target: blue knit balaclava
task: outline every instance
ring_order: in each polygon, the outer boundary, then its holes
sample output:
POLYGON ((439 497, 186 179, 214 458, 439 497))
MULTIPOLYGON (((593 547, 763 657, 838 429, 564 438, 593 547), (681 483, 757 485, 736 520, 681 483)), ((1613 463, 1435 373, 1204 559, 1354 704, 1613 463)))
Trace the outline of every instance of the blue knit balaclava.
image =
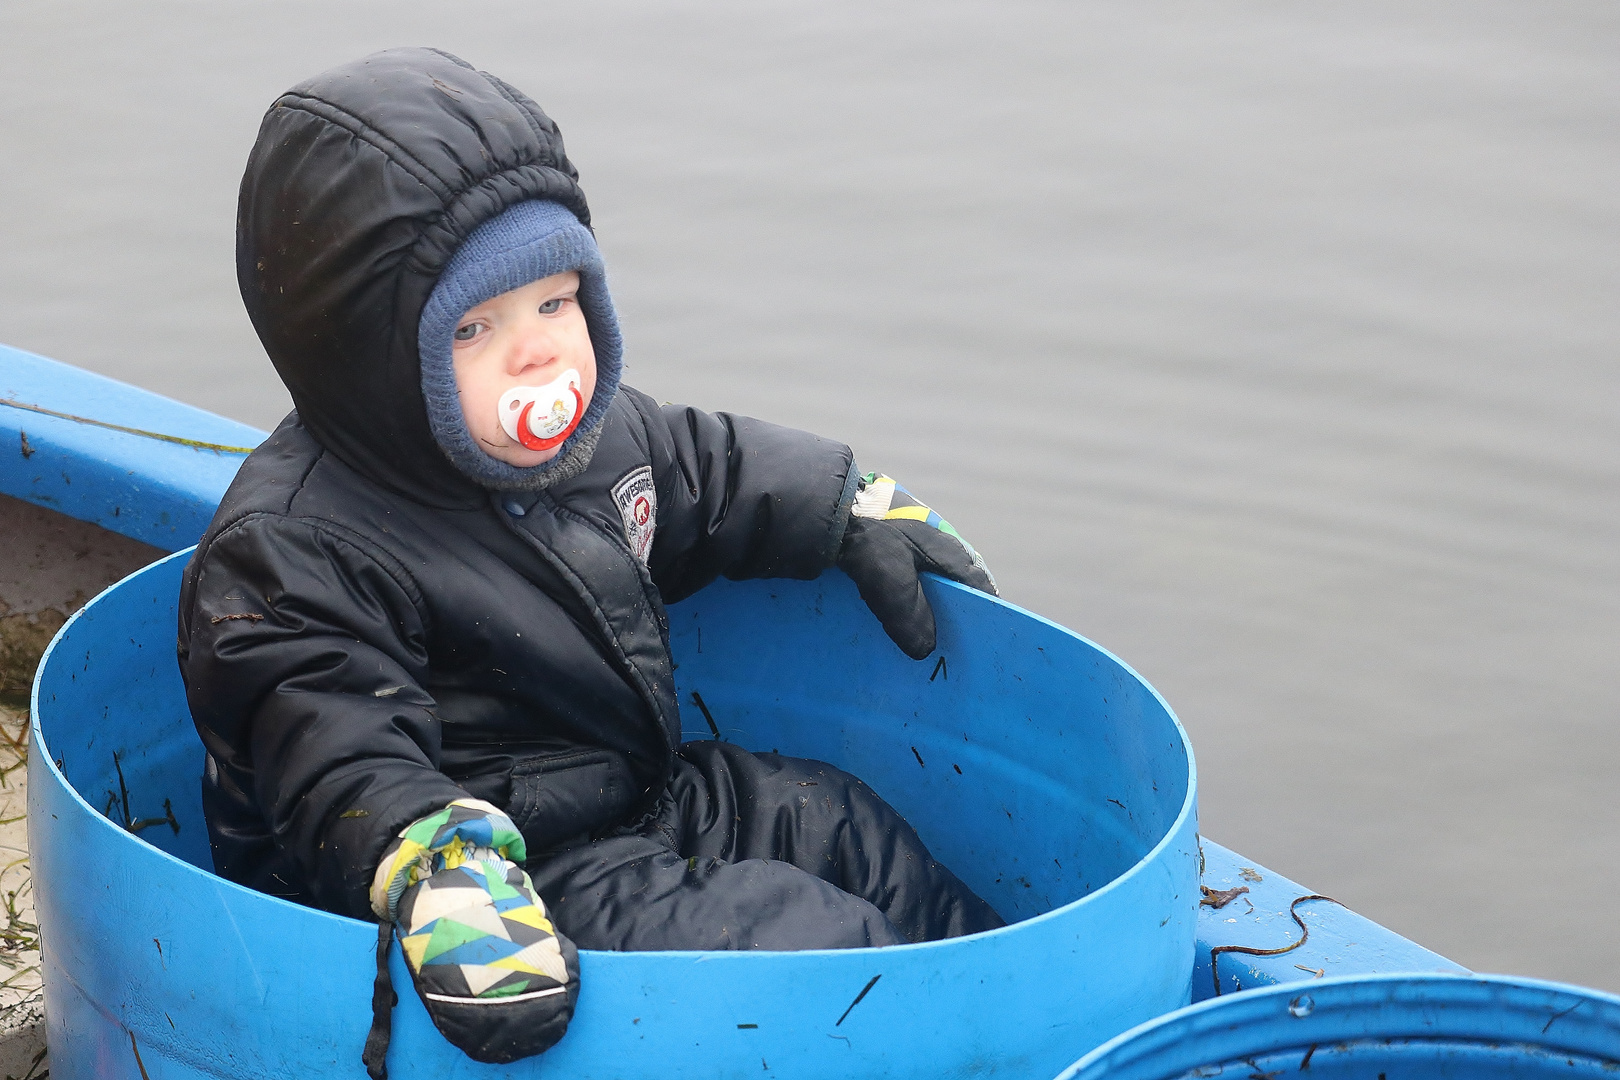
POLYGON ((441 275, 424 308, 418 325, 421 382, 430 428, 440 448, 459 471, 486 488, 501 491, 535 491, 576 475, 585 469, 600 437, 603 419, 621 381, 623 344, 607 284, 602 257, 590 231, 564 205, 535 200, 516 204, 475 229, 459 247, 441 275), (459 399, 452 358, 452 340, 458 322, 469 309, 501 294, 566 270, 578 272, 580 283, 578 298, 595 354, 597 375, 594 393, 578 426, 551 461, 524 469, 492 458, 479 447, 468 430, 459 399))

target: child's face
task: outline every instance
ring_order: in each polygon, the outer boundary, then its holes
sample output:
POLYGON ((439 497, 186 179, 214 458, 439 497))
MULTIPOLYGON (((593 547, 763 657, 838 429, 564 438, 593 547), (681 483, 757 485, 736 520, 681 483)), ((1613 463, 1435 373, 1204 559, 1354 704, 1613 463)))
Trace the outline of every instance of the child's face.
POLYGON ((552 459, 562 446, 531 450, 509 435, 501 424, 498 409, 502 395, 518 387, 538 387, 552 382, 571 369, 580 374, 580 412, 590 403, 596 380, 595 357, 586 322, 577 300, 579 275, 572 271, 548 277, 495 297, 464 313, 453 336, 453 365, 463 415, 469 432, 485 452, 498 460, 519 467, 531 467, 552 459))

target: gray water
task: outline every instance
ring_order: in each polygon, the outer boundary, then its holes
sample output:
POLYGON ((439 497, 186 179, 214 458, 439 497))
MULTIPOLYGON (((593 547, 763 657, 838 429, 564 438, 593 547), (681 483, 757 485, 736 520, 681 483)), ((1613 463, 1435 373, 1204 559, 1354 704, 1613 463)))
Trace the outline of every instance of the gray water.
POLYGON ((1008 596, 1111 647, 1157 685, 1189 726, 1199 757, 1204 833, 1472 967, 1620 987, 1620 277, 1620 13, 1611 0, 1094 3, 237 3, 8 3, 0 21, 0 339, 267 427, 289 406, 242 313, 232 273, 235 184, 262 111, 279 91, 328 65, 396 43, 444 46, 524 87, 560 121, 591 198, 628 338, 632 379, 656 396, 760 415, 837 436, 926 496, 987 554, 1008 596))

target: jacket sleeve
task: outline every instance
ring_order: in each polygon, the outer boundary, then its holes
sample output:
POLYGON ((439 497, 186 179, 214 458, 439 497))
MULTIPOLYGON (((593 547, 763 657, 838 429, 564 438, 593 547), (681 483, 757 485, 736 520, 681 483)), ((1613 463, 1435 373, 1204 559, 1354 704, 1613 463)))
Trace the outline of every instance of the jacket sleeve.
POLYGON ((468 794, 439 771, 440 735, 429 695, 421 688, 428 665, 421 602, 410 577, 384 553, 325 523, 264 515, 248 517, 221 532, 199 556, 183 599, 181 655, 188 699, 197 727, 217 766, 254 797, 274 842, 303 878, 311 899, 322 907, 359 918, 370 917, 369 888, 382 852, 406 825, 468 794))
POLYGON ((813 578, 835 563, 857 486, 852 453, 846 445, 802 431, 727 413, 707 413, 684 405, 657 406, 645 395, 630 390, 647 426, 657 500, 657 527, 649 564, 653 578, 666 602, 677 602, 722 575, 735 579, 768 577, 813 578))

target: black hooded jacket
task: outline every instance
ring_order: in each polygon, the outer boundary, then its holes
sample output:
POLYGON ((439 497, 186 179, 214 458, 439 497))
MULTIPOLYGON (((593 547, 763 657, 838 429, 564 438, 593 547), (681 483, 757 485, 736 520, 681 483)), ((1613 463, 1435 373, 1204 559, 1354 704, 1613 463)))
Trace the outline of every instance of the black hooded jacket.
POLYGON ((848 447, 759 421, 665 405, 621 387, 587 470, 521 502, 480 488, 453 469, 431 436, 420 389, 416 326, 438 274, 474 227, 521 200, 558 200, 589 225, 588 209, 554 123, 520 92, 442 52, 405 48, 380 53, 320 76, 283 96, 267 113, 241 184, 237 272, 250 317, 297 408, 246 462, 188 566, 180 606, 179 655, 191 710, 208 752, 203 790, 217 872, 238 882, 353 916, 368 917, 370 880, 383 850, 404 825, 469 794, 507 809, 535 853, 632 823, 653 806, 667 781, 680 728, 663 607, 718 577, 813 577, 835 562, 856 484, 848 447), (649 479, 657 529, 645 562, 632 551, 626 492, 645 494, 649 479))

